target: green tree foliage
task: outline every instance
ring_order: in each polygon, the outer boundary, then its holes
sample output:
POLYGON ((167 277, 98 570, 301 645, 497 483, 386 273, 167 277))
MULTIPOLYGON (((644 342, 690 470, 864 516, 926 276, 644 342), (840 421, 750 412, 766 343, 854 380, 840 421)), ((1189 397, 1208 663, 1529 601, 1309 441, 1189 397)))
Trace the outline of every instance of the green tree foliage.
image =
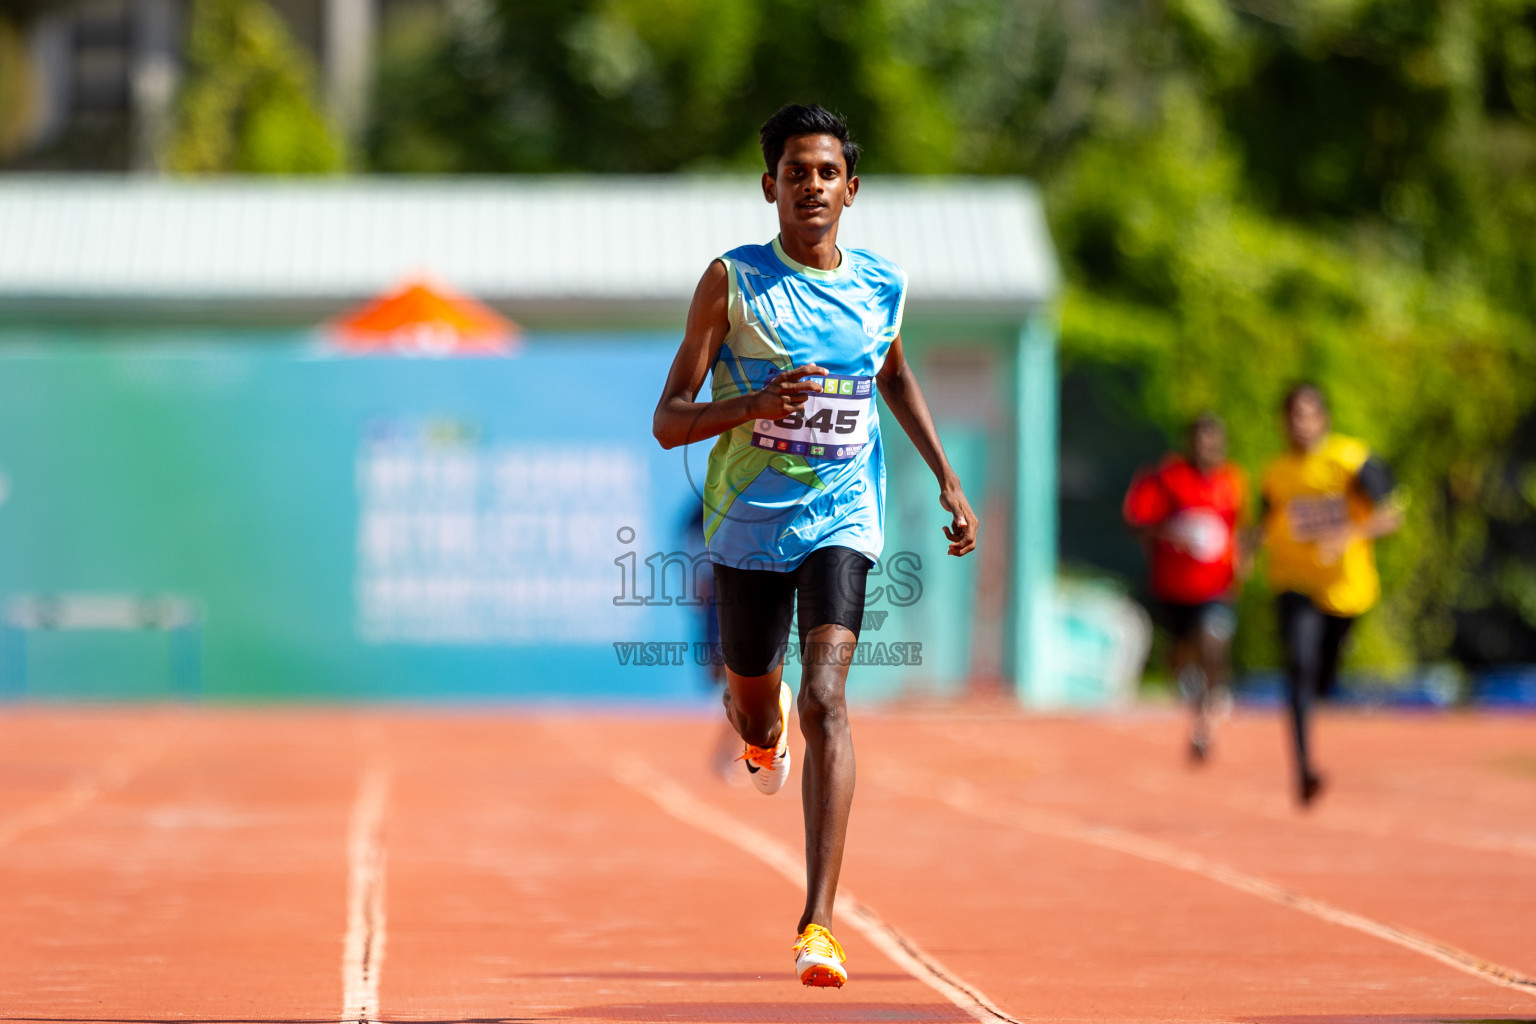
POLYGON ((384 115, 375 129, 372 148, 376 165, 386 170, 473 171, 665 171, 739 152, 756 111, 740 108, 744 90, 757 71, 763 5, 747 0, 604 0, 553 4, 530 0, 462 0, 449 6, 451 16, 432 33, 414 25, 385 48, 385 73, 376 106, 384 115))
MULTIPOLYGON (((1489 522, 1536 521, 1536 489, 1506 440, 1532 409, 1536 329, 1536 0, 1170 0, 1145 6, 1086 0, 663 0, 449 0, 446 17, 391 34, 369 147, 371 163, 386 170, 647 172, 756 164, 755 128, 780 102, 816 100, 843 111, 868 149, 867 172, 1025 174, 1042 182, 1070 284, 1062 306, 1063 360, 1071 368, 1133 370, 1140 386, 1123 400, 1174 440, 1186 419, 1209 407, 1229 418, 1235 456, 1255 472, 1281 445, 1276 405, 1291 380, 1313 378, 1331 394, 1339 429, 1364 437, 1395 465, 1411 502, 1404 533, 1380 546, 1388 599, 1362 630, 1359 658, 1383 669, 1442 654, 1451 643, 1456 612, 1480 601, 1509 602, 1536 629, 1536 579, 1530 565, 1486 545, 1489 522)), ((1248 663, 1273 663, 1264 593, 1252 587, 1244 611, 1248 663)))
POLYGON ((179 101, 175 128, 166 163, 172 171, 189 174, 231 172, 274 174, 336 172, 343 166, 343 147, 315 105, 310 68, 279 19, 264 0, 195 0, 191 12, 186 80, 179 101))
POLYGON ((756 128, 775 108, 792 100, 822 102, 843 112, 872 145, 870 168, 926 174, 965 170, 1014 171, 1041 148, 1033 133, 1060 131, 1065 111, 1081 100, 1090 68, 1059 68, 1071 4, 1034 11, 1000 0, 572 0, 555 5, 531 0, 448 0, 442 19, 423 14, 402 19, 387 33, 369 159, 380 169, 406 171, 573 171, 648 172, 757 163, 756 128), (1067 100, 1051 104, 1057 79, 1067 100))

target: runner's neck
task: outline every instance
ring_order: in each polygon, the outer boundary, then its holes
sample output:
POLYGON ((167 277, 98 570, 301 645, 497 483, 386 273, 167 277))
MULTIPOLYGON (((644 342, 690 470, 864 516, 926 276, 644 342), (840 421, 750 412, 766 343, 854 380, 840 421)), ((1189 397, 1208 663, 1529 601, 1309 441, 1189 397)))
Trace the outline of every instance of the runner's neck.
POLYGON ((808 242, 782 230, 776 239, 775 247, 778 254, 797 271, 807 270, 828 273, 841 269, 844 257, 843 251, 836 243, 837 232, 835 226, 814 241, 808 242))
POLYGON ((848 264, 846 254, 841 248, 833 245, 833 257, 821 261, 832 265, 824 268, 816 263, 807 263, 798 259, 787 250, 784 241, 784 235, 779 235, 772 242, 773 250, 778 259, 794 272, 819 280, 834 280, 841 276, 848 264))

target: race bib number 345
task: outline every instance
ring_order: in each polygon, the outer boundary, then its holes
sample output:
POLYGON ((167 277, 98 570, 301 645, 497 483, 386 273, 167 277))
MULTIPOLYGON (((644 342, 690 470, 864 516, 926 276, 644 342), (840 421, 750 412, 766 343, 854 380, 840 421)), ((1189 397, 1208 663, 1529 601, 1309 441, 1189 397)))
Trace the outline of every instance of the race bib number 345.
POLYGON ((851 458, 868 443, 874 391, 872 377, 827 376, 823 378, 805 378, 820 386, 820 391, 810 394, 805 403, 780 420, 755 420, 752 444, 758 448, 814 458, 839 460, 851 458))

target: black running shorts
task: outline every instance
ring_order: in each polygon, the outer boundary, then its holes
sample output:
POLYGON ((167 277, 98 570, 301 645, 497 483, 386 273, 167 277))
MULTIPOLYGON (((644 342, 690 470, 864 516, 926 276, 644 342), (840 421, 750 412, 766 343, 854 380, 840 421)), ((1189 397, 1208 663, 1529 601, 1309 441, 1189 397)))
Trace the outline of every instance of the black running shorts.
POLYGON ((806 637, 817 627, 836 623, 858 635, 863 617, 866 578, 872 562, 864 555, 847 547, 834 546, 814 550, 795 570, 781 571, 739 568, 713 563, 723 660, 730 671, 743 676, 767 676, 780 663, 788 640, 792 614, 796 613, 802 656, 806 637))
POLYGON ((1208 632, 1220 639, 1230 639, 1235 631, 1236 617, 1231 606, 1221 601, 1211 601, 1192 604, 1164 601, 1158 601, 1154 607, 1153 617, 1177 642, 1191 639, 1201 632, 1208 632))

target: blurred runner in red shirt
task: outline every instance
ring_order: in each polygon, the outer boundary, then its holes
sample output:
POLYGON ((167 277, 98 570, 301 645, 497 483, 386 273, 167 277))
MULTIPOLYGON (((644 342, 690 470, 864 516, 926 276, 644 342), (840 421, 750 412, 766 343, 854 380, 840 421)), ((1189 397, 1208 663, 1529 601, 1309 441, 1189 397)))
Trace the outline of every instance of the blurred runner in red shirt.
POLYGON ((1197 763, 1207 756, 1214 719, 1231 707, 1227 689, 1230 646, 1237 619, 1231 606, 1237 587, 1237 528, 1247 509, 1247 481, 1241 469, 1226 460, 1226 432, 1222 420, 1210 413, 1194 421, 1188 435, 1188 455, 1172 453, 1153 471, 1140 474, 1132 484, 1124 503, 1124 519, 1142 536, 1148 550, 1155 617, 1172 636, 1172 668, 1192 712, 1190 755, 1197 763))

